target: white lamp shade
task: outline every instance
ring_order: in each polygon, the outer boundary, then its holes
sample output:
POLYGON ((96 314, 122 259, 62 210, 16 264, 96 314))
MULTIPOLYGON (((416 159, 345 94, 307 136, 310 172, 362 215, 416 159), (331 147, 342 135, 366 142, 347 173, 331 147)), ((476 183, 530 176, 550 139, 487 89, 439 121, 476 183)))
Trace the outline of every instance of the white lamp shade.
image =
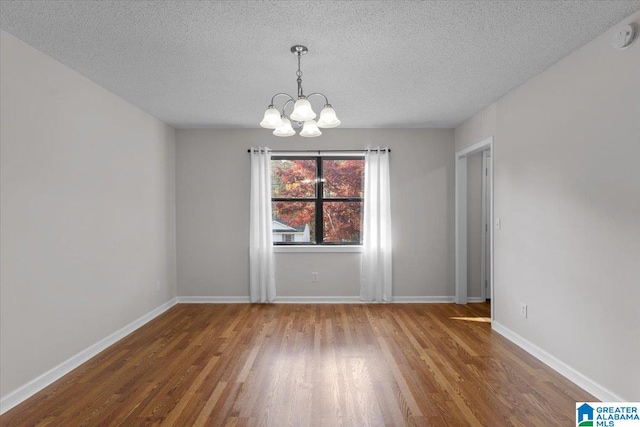
POLYGON ((305 137, 316 137, 321 135, 322 133, 318 127, 315 121, 316 120, 308 120, 310 121, 305 121, 301 132, 300 131, 300 136, 305 137))
POLYGON ((336 127, 342 123, 337 117, 335 112, 333 108, 329 107, 325 107, 320 113, 320 117, 316 125, 321 128, 331 128, 336 127))
POLYGON ((315 119, 316 113, 312 110, 311 105, 308 100, 304 99, 298 99, 294 105, 294 109, 290 116, 291 120, 299 122, 304 122, 315 119))
POLYGON ((276 128, 273 132, 274 136, 285 137, 291 136, 296 133, 295 131, 292 127, 291 123, 288 118, 283 118, 282 121, 282 125, 276 128))
POLYGON ((269 107, 265 112, 264 117, 260 124, 263 128, 274 129, 282 125, 282 121, 281 116, 279 111, 275 108, 269 107))

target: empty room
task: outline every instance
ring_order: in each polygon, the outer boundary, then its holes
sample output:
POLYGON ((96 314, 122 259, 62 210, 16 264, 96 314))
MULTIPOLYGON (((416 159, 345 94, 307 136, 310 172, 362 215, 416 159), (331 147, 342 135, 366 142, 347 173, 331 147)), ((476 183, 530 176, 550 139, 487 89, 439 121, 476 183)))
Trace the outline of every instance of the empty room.
POLYGON ((640 426, 640 41, 640 0, 612 1, 0 1, 0 426, 8 426, 579 426, 640 426))

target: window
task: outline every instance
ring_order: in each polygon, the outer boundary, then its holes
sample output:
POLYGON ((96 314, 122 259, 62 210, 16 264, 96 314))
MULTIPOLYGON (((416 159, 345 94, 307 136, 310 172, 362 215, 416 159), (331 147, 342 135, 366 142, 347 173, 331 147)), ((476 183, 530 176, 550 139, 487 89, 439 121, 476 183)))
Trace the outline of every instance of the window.
POLYGON ((363 200, 363 191, 364 157, 293 157, 273 156, 272 161, 272 198, 274 245, 293 245, 297 244, 314 245, 361 245, 361 231, 363 200), (291 240, 281 237, 285 233, 292 236, 291 240))

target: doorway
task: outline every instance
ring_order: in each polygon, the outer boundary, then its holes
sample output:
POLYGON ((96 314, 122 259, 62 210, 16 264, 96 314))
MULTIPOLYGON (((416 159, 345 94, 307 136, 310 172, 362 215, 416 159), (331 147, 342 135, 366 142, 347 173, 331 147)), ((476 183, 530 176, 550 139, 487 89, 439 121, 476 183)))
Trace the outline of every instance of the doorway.
POLYGON ((495 302, 493 280, 493 195, 493 137, 490 137, 456 153, 455 158, 455 267, 455 303, 460 304, 466 304, 468 300, 468 284, 467 255, 468 251, 467 230, 467 158, 474 154, 483 152, 483 172, 485 163, 487 165, 486 176, 483 180, 483 213, 486 230, 483 234, 482 259, 482 274, 486 281, 486 285, 482 287, 484 298, 491 300, 491 317, 493 321, 495 302))

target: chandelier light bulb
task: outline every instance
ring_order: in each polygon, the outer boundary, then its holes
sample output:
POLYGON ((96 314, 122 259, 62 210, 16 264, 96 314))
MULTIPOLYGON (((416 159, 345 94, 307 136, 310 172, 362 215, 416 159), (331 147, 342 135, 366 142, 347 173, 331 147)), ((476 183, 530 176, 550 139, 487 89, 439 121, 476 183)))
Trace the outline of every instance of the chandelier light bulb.
POLYGON ((316 137, 322 135, 322 133, 318 127, 315 121, 316 120, 310 120, 304 122, 302 130, 300 133, 300 136, 305 137, 316 137))
POLYGON ((285 117, 283 118, 282 119, 282 125, 276 128, 273 132, 274 136, 285 137, 291 136, 296 133, 291 124, 290 120, 285 117))
POLYGON ((280 113, 273 105, 270 105, 265 112, 262 122, 259 124, 264 128, 271 129, 275 129, 282 125, 282 121, 280 113))
POLYGON ((295 102, 293 111, 290 116, 292 120, 300 122, 304 122, 315 119, 316 113, 312 109, 311 105, 308 100, 304 99, 299 99, 295 102))
POLYGON ((338 119, 334 110, 331 106, 327 104, 320 114, 320 117, 317 123, 318 127, 323 128, 331 128, 339 126, 342 122, 338 119))

